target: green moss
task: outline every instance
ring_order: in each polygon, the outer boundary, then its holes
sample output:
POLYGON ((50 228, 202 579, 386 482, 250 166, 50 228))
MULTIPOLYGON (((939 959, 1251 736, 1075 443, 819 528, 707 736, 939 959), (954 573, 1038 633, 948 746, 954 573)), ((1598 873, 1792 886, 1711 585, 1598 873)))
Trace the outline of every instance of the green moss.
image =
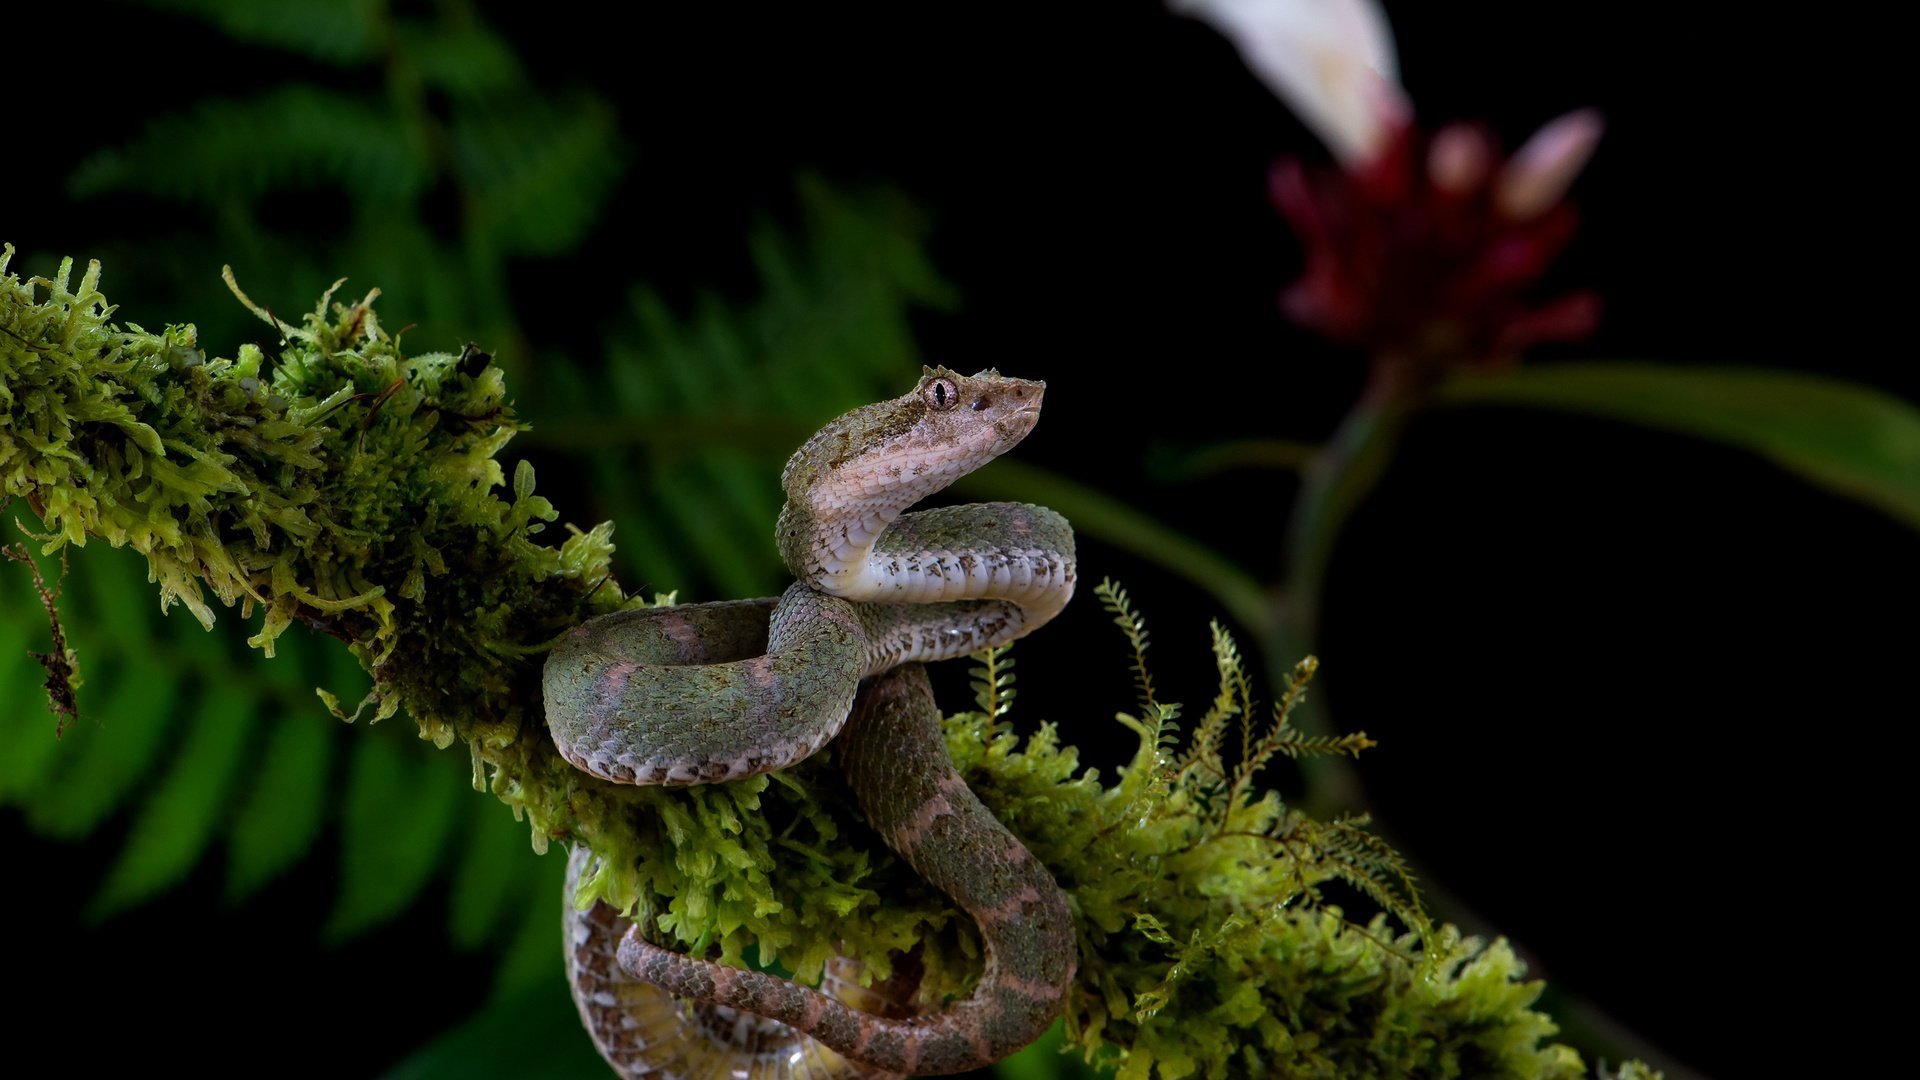
MULTIPOLYGON (((522 461, 509 488, 498 455, 522 427, 485 352, 405 354, 364 301, 332 305, 330 294, 296 326, 272 320, 283 344, 274 360, 247 344, 231 360, 206 357, 190 324, 151 332, 111 323, 96 264, 73 286, 69 262, 50 280, 8 275, 11 247, 0 250, 0 479, 38 515, 47 552, 100 540, 143 553, 164 607, 179 602, 210 626, 219 603, 259 622, 251 641, 267 653, 296 621, 342 640, 374 678, 374 690, 351 715, 379 720, 404 709, 435 746, 468 745, 476 781, 528 819, 537 850, 554 838, 587 843, 606 858, 581 898, 605 897, 682 942, 816 976, 832 951, 845 950, 885 977, 893 953, 919 944, 934 992, 963 989, 979 948, 970 924, 910 873, 862 823, 826 753, 777 775, 686 790, 608 785, 566 766, 547 737, 539 699, 544 648, 573 624, 630 602, 610 578, 611 529, 572 530, 557 547, 538 539, 556 516, 522 461)), ((1139 737, 1139 753, 1106 783, 1045 725, 1023 741, 1004 724, 1012 681, 1004 652, 982 657, 979 710, 948 719, 949 749, 984 801, 1031 845, 1071 894, 1080 930, 1080 977, 1067 1015, 1070 1038, 1127 1077, 1240 1076, 1582 1076, 1573 1051, 1547 1042, 1554 1030, 1510 950, 1429 927, 1405 868, 1359 821, 1312 822, 1254 785, 1255 774, 1275 755, 1358 752, 1366 738, 1304 739, 1286 721, 1312 670, 1304 664, 1268 723, 1254 724, 1250 682, 1228 637, 1215 634, 1220 690, 1183 747, 1174 736, 1180 707, 1158 701, 1145 663, 1146 629, 1116 588, 1101 591, 1134 652, 1141 716, 1118 719, 1139 737), (1335 878, 1358 888, 1403 924, 1396 938, 1383 917, 1355 927, 1319 893, 1335 878)))
POLYGON ((11 247, 0 261, 0 480, 40 516, 45 551, 100 540, 144 554, 164 609, 178 602, 211 627, 217 602, 259 622, 251 642, 271 656, 275 640, 297 620, 341 640, 375 676, 375 690, 359 711, 378 720, 406 705, 426 738, 443 747, 462 740, 472 748, 476 778, 532 817, 537 838, 568 832, 564 771, 542 739, 537 701, 538 649, 574 622, 622 602, 617 586, 601 587, 612 546, 606 529, 574 534, 557 548, 534 540, 555 511, 533 491, 532 471, 522 463, 508 501, 496 494, 505 477, 495 455, 523 425, 512 415, 500 373, 483 353, 404 355, 365 301, 330 306, 331 293, 296 327, 280 324, 286 346, 271 366, 259 348, 245 344, 233 360, 206 357, 190 324, 156 333, 112 324, 95 263, 74 286, 70 260, 51 281, 4 274, 11 247))
POLYGON ((1094 592, 1115 616, 1133 650, 1142 715, 1116 718, 1139 738, 1137 752, 1109 783, 1083 769, 1049 724, 1023 743, 996 721, 1010 681, 997 654, 987 656, 975 682, 981 710, 949 718, 949 750, 978 793, 1049 865, 1073 899, 1081 940, 1079 978, 1067 1015, 1068 1033, 1092 1061, 1115 1065, 1123 1078, 1238 1077, 1578 1077, 1586 1073, 1573 1049, 1547 1043, 1556 1026, 1532 1007, 1543 984, 1522 981, 1522 966, 1502 940, 1489 944, 1429 925, 1399 858, 1355 821, 1319 823, 1285 807, 1276 793, 1256 791, 1251 780, 1273 756, 1355 752, 1371 744, 1365 736, 1301 737, 1288 721, 1314 670, 1311 661, 1300 665, 1267 722, 1255 722, 1249 677, 1231 639, 1216 626, 1217 695, 1184 741, 1174 736, 1181 707, 1160 701, 1145 660, 1146 628, 1119 588, 1105 582, 1094 592), (1347 922, 1319 888, 1331 879, 1343 881, 1376 900, 1410 929, 1395 936, 1384 913, 1363 927, 1347 922))

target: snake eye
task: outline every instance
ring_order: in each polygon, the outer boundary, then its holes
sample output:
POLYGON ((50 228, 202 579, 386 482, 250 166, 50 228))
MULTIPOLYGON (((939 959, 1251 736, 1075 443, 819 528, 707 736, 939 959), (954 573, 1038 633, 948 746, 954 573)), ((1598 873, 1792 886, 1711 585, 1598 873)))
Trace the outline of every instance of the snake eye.
POLYGON ((923 389, 923 398, 932 410, 938 412, 950 410, 958 404, 959 396, 957 388, 951 379, 940 377, 929 381, 923 389))

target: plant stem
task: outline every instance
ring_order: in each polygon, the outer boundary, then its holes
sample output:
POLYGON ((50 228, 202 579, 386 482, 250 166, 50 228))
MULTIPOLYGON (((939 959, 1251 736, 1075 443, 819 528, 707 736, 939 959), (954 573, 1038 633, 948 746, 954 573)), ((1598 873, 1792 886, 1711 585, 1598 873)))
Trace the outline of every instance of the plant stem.
MULTIPOLYGON (((1266 617, 1256 622, 1271 684, 1281 686, 1297 660, 1315 652, 1318 644, 1320 608, 1335 541, 1349 516, 1378 483, 1418 398, 1418 386, 1401 375, 1407 367, 1383 356, 1375 359, 1373 375, 1362 394, 1331 437, 1302 469, 1302 487, 1286 532, 1285 575, 1280 585, 1268 593, 1266 617)), ((1364 808, 1357 775, 1345 758, 1321 757, 1300 762, 1306 786, 1305 808, 1319 817, 1364 808)), ((1310 734, 1332 733, 1323 689, 1306 700, 1295 715, 1298 728, 1310 734)))

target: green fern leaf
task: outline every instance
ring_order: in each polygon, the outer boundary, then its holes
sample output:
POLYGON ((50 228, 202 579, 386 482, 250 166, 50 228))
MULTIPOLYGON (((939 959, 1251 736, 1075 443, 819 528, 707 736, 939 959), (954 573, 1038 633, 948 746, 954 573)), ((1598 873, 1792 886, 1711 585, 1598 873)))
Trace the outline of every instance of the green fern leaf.
POLYGON ((565 985, 562 950, 554 948, 554 928, 561 924, 566 860, 564 851, 557 847, 530 865, 523 864, 520 872, 526 881, 530 899, 523 907, 517 924, 510 928, 494 983, 498 994, 507 994, 526 989, 565 985))
POLYGON ((1010 655, 1011 642, 971 654, 978 666, 969 669, 970 681, 978 708, 990 721, 1004 715, 1010 710, 1017 691, 1015 685, 1014 658, 1010 655))
POLYGON ((1136 688, 1143 715, 1152 716, 1158 713, 1150 669, 1146 662, 1149 635, 1144 620, 1132 609, 1130 597, 1122 586, 1108 578, 1095 587, 1095 594, 1112 617, 1113 623, 1121 628, 1127 639, 1132 652, 1131 663, 1136 688))
POLYGON ((178 676, 151 658, 115 655, 110 651, 102 659, 95 686, 89 688, 98 707, 88 710, 94 718, 72 728, 56 762, 49 762, 44 782, 27 809, 29 820, 37 832, 73 840, 89 834, 138 790, 141 781, 153 773, 169 736, 178 737, 179 726, 172 717, 180 689, 178 676))
POLYGON ((182 113, 157 118, 128 145, 98 153, 79 166, 69 184, 80 198, 123 190, 220 209, 250 202, 269 192, 290 187, 310 187, 323 180, 363 197, 402 201, 417 199, 431 178, 423 147, 397 114, 343 93, 295 85, 265 91, 244 100, 207 100, 182 113))
POLYGON ((655 293, 638 289, 629 304, 628 325, 615 334, 604 375, 596 382, 556 377, 557 411, 586 419, 586 430, 594 433, 593 484, 620 529, 623 556, 639 569, 632 577, 652 588, 693 587, 694 595, 747 596, 772 593, 787 576, 767 542, 782 496, 774 478, 788 454, 822 418, 897 392, 919 360, 907 332, 910 309, 949 303, 951 291, 935 276, 920 244, 925 225, 895 197, 882 192, 850 196, 805 178, 799 183, 804 239, 761 225, 750 244, 763 288, 753 304, 733 305, 705 296, 683 320, 655 293))
POLYGON ((230 0, 140 0, 147 6, 209 21, 231 39, 280 49, 324 62, 347 65, 372 58, 373 42, 381 27, 386 6, 377 0, 274 0, 270 4, 230 0))
POLYGON ((104 916, 147 899, 182 879, 191 869, 223 823, 243 767, 254 718, 245 694, 217 683, 204 689, 178 754, 153 798, 143 807, 125 847, 90 907, 95 916, 104 916))
POLYGON ((397 740, 386 731, 360 734, 350 764, 341 813, 341 893, 323 934, 336 942, 363 932, 405 910, 443 865, 462 802, 472 804, 464 770, 446 767, 451 763, 402 751, 397 740))
POLYGON ((316 708, 308 712, 275 716, 248 797, 239 805, 230 840, 227 893, 230 900, 242 900, 299 862, 310 850, 325 824, 325 811, 332 794, 329 779, 335 722, 316 708))
POLYGON ((492 812, 468 814, 459 826, 466 834, 451 883, 448 930, 454 944, 465 949, 477 949, 495 936, 513 916, 526 910, 530 904, 529 885, 537 875, 529 874, 530 867, 526 828, 510 816, 487 807, 492 812))
POLYGON ((1335 736, 1302 736, 1289 726, 1282 726, 1279 737, 1273 744, 1274 750, 1291 758, 1344 755, 1358 757, 1361 751, 1379 745, 1363 732, 1358 732, 1335 736))
POLYGON ((491 28, 479 23, 470 16, 462 21, 445 20, 432 26, 404 22, 398 29, 403 53, 412 59, 423 84, 459 102, 478 102, 509 93, 526 82, 526 75, 510 44, 491 28))
POLYGON ((468 223, 472 242, 492 252, 540 255, 558 254, 575 245, 598 218, 599 210, 624 167, 612 110, 598 103, 584 100, 554 106, 532 101, 512 115, 482 108, 456 118, 450 131, 457 167, 469 188, 468 223))
MULTIPOLYGON (((47 713, 37 686, 45 671, 27 656, 28 650, 45 650, 44 614, 37 599, 26 586, 24 572, 14 588, 0 592, 0 704, 0 770, 0 806, 12 802, 31 803, 49 763, 61 745, 55 738, 55 719, 47 713)), ((91 719, 67 732, 70 738, 98 721, 91 719)))
POLYGON ((1415 932, 1432 948, 1432 929, 1415 879, 1403 857, 1381 838, 1365 829, 1365 816, 1314 824, 1302 832, 1303 838, 1324 858, 1329 869, 1338 877, 1361 891, 1409 929, 1415 932))

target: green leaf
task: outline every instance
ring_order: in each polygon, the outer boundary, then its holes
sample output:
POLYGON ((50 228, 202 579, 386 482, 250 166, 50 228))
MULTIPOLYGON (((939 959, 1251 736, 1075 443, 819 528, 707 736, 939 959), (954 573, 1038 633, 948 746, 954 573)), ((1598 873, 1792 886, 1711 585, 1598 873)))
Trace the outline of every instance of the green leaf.
POLYGON ((82 722, 70 728, 58 761, 51 763, 52 776, 35 798, 28 814, 35 828, 50 836, 80 838, 99 825, 136 790, 140 782, 155 766, 169 732, 178 738, 180 729, 172 716, 179 689, 179 676, 152 659, 114 655, 111 649, 107 651, 94 693, 82 709, 82 722))
POLYGON ((369 59, 386 12, 376 0, 275 0, 271 3, 236 3, 219 0, 144 0, 150 6, 200 18, 211 23, 233 40, 287 50, 316 60, 345 65, 369 59))
POLYGON ((467 20, 444 20, 428 26, 404 23, 397 28, 404 53, 414 61, 424 84, 443 91, 456 100, 471 100, 494 94, 505 94, 526 83, 526 76, 510 44, 491 28, 480 23, 469 11, 467 20))
POLYGON ((342 819, 341 894, 325 932, 330 940, 341 941, 397 915, 419 894, 440 866, 463 798, 469 796, 466 762, 451 755, 437 755, 424 746, 406 747, 382 733, 360 733, 346 786, 342 819))
MULTIPOLYGON (((23 567, 14 566, 19 578, 5 580, 4 602, 0 602, 0 722, 0 804, 28 799, 38 787, 47 763, 61 746, 54 736, 55 720, 46 708, 38 687, 45 670, 25 655, 28 650, 44 651, 47 647, 43 613, 23 567)), ((69 730, 69 738, 80 729, 69 730)))
POLYGON ((450 136, 459 172, 468 186, 467 222, 475 242, 486 249, 555 256, 569 250, 599 219, 599 212, 624 167, 624 153, 611 108, 590 100, 549 105, 532 101, 516 113, 504 114, 498 109, 479 109, 455 118, 450 136))
POLYGON ((526 907, 529 891, 529 873, 535 857, 529 847, 526 826, 483 798, 460 800, 467 819, 463 826, 467 835, 458 866, 454 870, 449 906, 449 933, 455 945, 474 950, 487 942, 506 917, 526 907))
POLYGON ((230 792, 238 777, 254 715, 248 695, 216 684, 206 689, 181 747, 157 793, 141 808, 126 846, 91 906, 95 916, 105 916, 151 897, 185 877, 214 836, 230 803, 230 792))
MULTIPOLYGON (((559 932, 562 920, 567 852, 561 845, 553 845, 546 854, 522 860, 518 865, 532 893, 521 902, 520 922, 503 950, 495 984, 496 997, 542 988, 566 986, 566 974, 559 932)), ((523 851, 525 833, 521 832, 523 851)))
POLYGON ((230 207, 288 187, 310 187, 329 180, 360 196, 402 200, 416 197, 429 183, 429 167, 423 147, 399 116, 353 96, 291 84, 241 100, 207 100, 186 111, 156 118, 131 143, 95 154, 76 170, 70 183, 76 195, 83 197, 116 191, 132 191, 211 207, 230 207))
POLYGON ((328 781, 335 722, 317 707, 308 714, 284 715, 275 719, 249 795, 236 818, 230 843, 227 893, 230 901, 247 897, 297 863, 311 848, 322 827, 331 792, 328 781))
POLYGON ((923 248, 924 223, 898 196, 883 190, 846 194, 804 177, 798 184, 805 234, 799 237, 763 222, 748 245, 762 284, 758 298, 744 305, 706 295, 684 316, 650 290, 633 292, 625 326, 609 342, 607 369, 590 383, 558 370, 551 375, 555 414, 570 417, 565 429, 536 429, 529 442, 589 450, 596 492, 620 528, 622 554, 648 589, 685 589, 690 596, 750 596, 775 591, 786 575, 766 537, 783 495, 770 481, 794 447, 825 420, 849 408, 898 393, 915 377, 918 358, 910 333, 910 310, 950 305, 953 291, 934 272, 923 248))
POLYGON ((1565 409, 1718 441, 1755 452, 1816 485, 1878 508, 1913 528, 1920 528, 1920 409, 1878 390, 1808 373, 1766 369, 1685 367, 1633 362, 1553 364, 1488 377, 1459 379, 1445 386, 1439 399, 1452 404, 1515 404, 1565 409))

